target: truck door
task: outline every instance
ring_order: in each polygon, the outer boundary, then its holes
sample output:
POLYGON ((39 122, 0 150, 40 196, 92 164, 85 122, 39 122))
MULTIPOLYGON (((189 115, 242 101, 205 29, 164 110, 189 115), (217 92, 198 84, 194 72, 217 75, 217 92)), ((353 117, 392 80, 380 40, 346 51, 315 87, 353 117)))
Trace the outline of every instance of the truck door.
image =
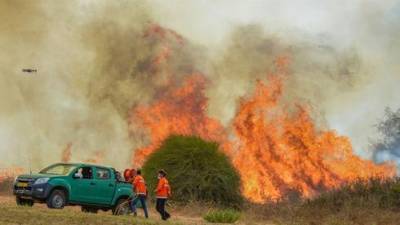
POLYGON ((96 195, 96 199, 98 203, 107 205, 111 204, 112 201, 114 196, 116 182, 112 174, 112 172, 109 168, 96 167, 95 169, 95 173, 96 191, 98 194, 96 195))
POLYGON ((90 203, 96 202, 96 198, 94 190, 96 189, 96 183, 94 178, 93 180, 93 170, 94 168, 90 166, 85 166, 77 169, 75 173, 74 172, 72 176, 73 176, 71 187, 71 194, 70 199, 75 202, 90 203), (81 176, 74 176, 75 175, 81 168, 81 176))

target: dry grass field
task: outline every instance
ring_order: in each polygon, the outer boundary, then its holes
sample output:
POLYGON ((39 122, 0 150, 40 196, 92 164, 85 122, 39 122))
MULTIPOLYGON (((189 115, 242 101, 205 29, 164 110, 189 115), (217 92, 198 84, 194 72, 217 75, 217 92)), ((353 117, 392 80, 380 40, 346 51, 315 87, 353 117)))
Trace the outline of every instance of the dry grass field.
MULTIPOLYGON (((200 225, 212 224, 203 220, 202 215, 210 208, 199 206, 195 204, 177 208, 172 210, 173 218, 167 222, 160 220, 155 211, 151 210, 150 215, 150 219, 144 220, 140 210, 138 217, 128 216, 114 216, 109 212, 100 212, 97 214, 82 213, 79 207, 67 207, 62 210, 56 210, 48 209, 43 205, 37 204, 33 207, 17 207, 12 196, 0 196, 0 225, 20 225, 24 224, 31 225, 122 225, 200 225)), ((389 209, 379 209, 373 206, 358 207, 351 204, 346 204, 334 210, 330 207, 322 208, 289 205, 269 206, 255 206, 247 208, 242 214, 241 219, 235 224, 240 225, 270 225, 274 224, 278 225, 282 224, 299 225, 317 225, 321 224, 338 225, 396 225, 400 224, 400 212, 389 209)))
POLYGON ((12 198, 2 196, 0 202, 0 225, 11 225, 23 224, 38 225, 48 225, 52 224, 63 225, 76 225, 91 224, 95 225, 102 224, 122 224, 120 225, 129 224, 146 224, 150 225, 165 224, 180 224, 182 223, 164 222, 159 221, 155 218, 145 220, 140 217, 135 218, 131 216, 112 216, 111 213, 102 212, 98 214, 81 213, 78 207, 67 207, 62 210, 52 210, 48 209, 42 205, 36 205, 33 207, 17 207, 12 198))
MULTIPOLYGON (((99 212, 98 214, 82 213, 79 207, 66 207, 62 210, 48 209, 44 204, 36 204, 32 207, 21 207, 16 205, 13 197, 8 195, 4 195, 0 197, 0 225, 20 225, 24 224, 31 225, 104 225, 108 224, 113 225, 137 225, 182 225, 186 224, 191 225, 201 225, 210 224, 203 220, 202 214, 206 212, 207 208, 194 205, 185 207, 174 208, 170 210, 173 217, 168 221, 162 221, 151 204, 150 214, 150 218, 146 220, 142 215, 142 211, 139 209, 137 217, 129 216, 115 216, 111 215, 111 212, 99 212)), ((248 221, 244 220, 239 221, 235 224, 268 224, 261 221, 257 222, 253 221, 248 221)))
MULTIPOLYGON (((367 183, 363 182, 351 184, 340 189, 323 193, 318 197, 312 200, 297 201, 257 205, 245 204, 241 210, 240 219, 234 224, 241 225, 269 225, 273 224, 280 225, 318 225, 322 224, 331 225, 400 225, 400 180, 391 180, 383 182, 371 180, 367 183)), ((216 209, 211 205, 196 203, 184 205, 171 205, 167 207, 173 216, 168 222, 161 221, 154 209, 154 205, 150 204, 150 219, 144 220, 140 208, 138 217, 128 216, 112 216, 110 212, 100 212, 96 214, 90 214, 81 212, 79 207, 67 207, 62 210, 56 210, 48 209, 44 204, 36 204, 32 207, 20 207, 16 206, 13 195, 3 193, 0 197, 0 225, 18 225, 22 224, 33 225, 98 225, 115 224, 172 225, 184 224, 191 225, 201 225, 210 224, 202 218, 208 211, 216 209)))
POLYGON ((128 216, 115 216, 111 215, 111 212, 100 212, 96 214, 85 213, 81 212, 79 207, 66 207, 62 210, 48 209, 44 204, 36 204, 32 207, 21 207, 16 205, 12 196, 0 196, 0 225, 15 225, 19 224, 40 225, 52 225, 50 224, 59 225, 95 225, 116 224, 120 225, 129 224, 129 225, 136 224, 151 225, 166 224, 205 224, 200 217, 198 218, 188 218, 177 216, 166 222, 160 219, 154 210, 150 210, 150 219, 145 220, 142 216, 140 210, 138 217, 128 216))

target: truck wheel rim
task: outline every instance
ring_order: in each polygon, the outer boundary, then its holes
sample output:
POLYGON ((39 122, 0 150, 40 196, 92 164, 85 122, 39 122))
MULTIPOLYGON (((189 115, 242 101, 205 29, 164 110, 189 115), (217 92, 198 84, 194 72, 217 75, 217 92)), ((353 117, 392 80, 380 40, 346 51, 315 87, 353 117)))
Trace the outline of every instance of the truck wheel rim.
POLYGON ((125 215, 129 213, 129 209, 126 207, 122 207, 120 210, 120 214, 123 215, 125 215))
POLYGON ((53 205, 57 208, 58 208, 62 207, 63 203, 63 199, 60 195, 56 195, 55 197, 54 195, 53 201, 53 205))
POLYGON ((125 202, 119 205, 117 210, 118 212, 117 214, 121 215, 125 215, 129 214, 130 210, 129 206, 127 202, 125 202))

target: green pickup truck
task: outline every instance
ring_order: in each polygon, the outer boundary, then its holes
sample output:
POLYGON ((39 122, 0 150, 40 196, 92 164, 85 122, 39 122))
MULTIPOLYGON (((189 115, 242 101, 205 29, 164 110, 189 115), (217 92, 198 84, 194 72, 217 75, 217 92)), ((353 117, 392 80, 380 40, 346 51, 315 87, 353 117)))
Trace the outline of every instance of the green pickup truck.
POLYGON ((42 170, 36 174, 27 174, 18 176, 15 180, 13 187, 13 192, 16 197, 16 201, 18 205, 25 205, 32 206, 35 202, 46 203, 49 208, 61 209, 67 205, 79 205, 84 212, 96 213, 100 209, 106 211, 111 209, 114 214, 125 214, 130 210, 127 201, 133 194, 132 185, 121 180, 120 175, 115 169, 98 165, 59 163, 50 166, 42 170))

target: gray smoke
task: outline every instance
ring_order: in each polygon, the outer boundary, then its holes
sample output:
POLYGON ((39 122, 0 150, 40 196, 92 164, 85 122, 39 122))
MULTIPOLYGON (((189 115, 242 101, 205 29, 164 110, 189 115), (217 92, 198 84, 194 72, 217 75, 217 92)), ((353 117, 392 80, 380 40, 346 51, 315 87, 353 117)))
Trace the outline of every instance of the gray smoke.
POLYGON ((391 108, 386 108, 385 115, 382 119, 376 126, 381 136, 376 140, 372 141, 371 146, 372 144, 373 156, 374 160, 378 162, 382 162, 388 160, 395 161, 399 166, 400 160, 400 109, 394 112, 391 108))
POLYGON ((127 120, 129 109, 139 104, 145 104, 163 94, 163 88, 168 78, 174 77, 173 82, 179 82, 186 75, 195 72, 203 72, 211 82, 206 92, 209 99, 208 114, 219 119, 228 127, 236 109, 238 99, 253 90, 255 79, 265 79, 276 57, 286 54, 290 59, 290 75, 287 80, 284 102, 292 101, 310 104, 314 118, 321 128, 335 128, 342 134, 350 136, 359 154, 369 157, 364 147, 368 145, 367 138, 379 135, 372 126, 383 115, 385 106, 400 107, 398 83, 400 68, 398 61, 400 47, 399 4, 392 0, 378 5, 371 1, 347 1, 322 4, 318 1, 249 1, 233 4, 229 1, 164 1, 160 0, 142 1, 98 1, 2 0, 0 4, 0 47, 0 156, 0 167, 17 166, 39 168, 61 159, 62 150, 71 142, 71 161, 81 161, 101 157, 104 163, 122 168, 130 164, 132 150, 142 145, 146 138, 128 132, 127 120), (172 36, 163 40, 142 37, 150 25, 159 23, 182 34, 186 44, 183 48, 172 36), (163 47, 165 41, 173 53, 170 61, 161 65, 159 70, 152 69, 152 59, 163 47), (22 73, 23 68, 37 68, 37 73, 22 73))

